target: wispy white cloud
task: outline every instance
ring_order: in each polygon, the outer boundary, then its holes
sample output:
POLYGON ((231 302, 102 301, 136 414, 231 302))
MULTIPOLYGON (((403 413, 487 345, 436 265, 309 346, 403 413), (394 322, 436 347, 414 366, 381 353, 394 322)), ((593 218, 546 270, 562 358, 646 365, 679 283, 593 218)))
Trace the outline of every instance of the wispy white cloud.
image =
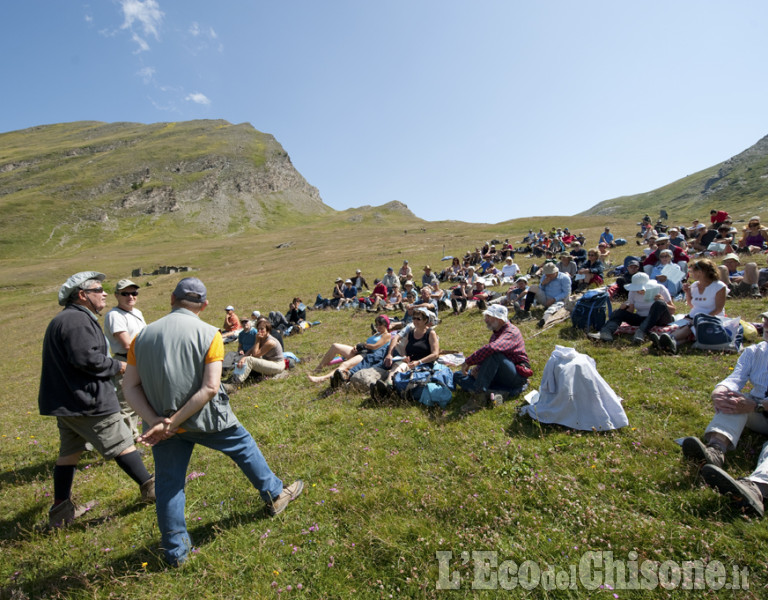
POLYGON ((209 35, 212 39, 216 39, 219 37, 213 28, 209 28, 209 35))
POLYGON ((188 94, 185 98, 186 101, 191 101, 195 103, 207 106, 211 104, 211 102, 209 98, 203 94, 198 92, 193 92, 195 93, 188 94))
POLYGON ((88 23, 93 23, 93 16, 89 14, 87 14, 84 16, 84 20, 88 23))
POLYGON ((197 37, 201 32, 199 26, 197 22, 193 22, 190 27, 189 30, 190 35, 197 37))
POLYGON ((154 67, 149 66, 143 68, 138 71, 137 75, 142 78, 143 84, 148 84, 152 82, 154 78, 156 71, 154 67))
POLYGON ((161 10, 156 0, 120 0, 124 19, 121 29, 126 29, 131 31, 133 41, 137 43, 138 47, 137 53, 149 50, 149 45, 145 38, 150 35, 159 41, 159 31, 163 20, 164 14, 161 10), (142 36, 137 33, 136 29, 140 29, 142 36))
POLYGON ((134 32, 132 35, 132 39, 138 46, 136 53, 142 52, 144 51, 148 51, 150 48, 147 42, 137 34, 134 32))

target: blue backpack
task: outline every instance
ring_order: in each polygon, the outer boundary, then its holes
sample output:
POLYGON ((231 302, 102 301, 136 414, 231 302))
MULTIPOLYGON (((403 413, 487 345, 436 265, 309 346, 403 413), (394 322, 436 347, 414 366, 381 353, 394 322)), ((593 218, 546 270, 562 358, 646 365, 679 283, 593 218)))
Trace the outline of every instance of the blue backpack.
POLYGON ((612 308, 609 295, 606 291, 590 290, 585 293, 577 302, 574 307, 571 316, 572 323, 573 327, 584 330, 588 332, 593 330, 599 331, 605 324, 612 314, 612 308))
POLYGON ((403 397, 417 401, 426 406, 432 406, 437 405, 444 408, 451 400, 454 387, 452 371, 446 366, 435 362, 432 366, 424 365, 410 371, 394 373, 393 380, 394 389, 403 397))
MULTIPOLYGON (((694 348, 705 350, 728 352, 738 352, 741 347, 743 339, 743 328, 740 324, 732 329, 729 329, 721 318, 716 316, 701 313, 694 316, 693 322, 696 333, 696 340, 692 346, 694 348)), ((731 321, 735 324, 735 319, 731 321)))

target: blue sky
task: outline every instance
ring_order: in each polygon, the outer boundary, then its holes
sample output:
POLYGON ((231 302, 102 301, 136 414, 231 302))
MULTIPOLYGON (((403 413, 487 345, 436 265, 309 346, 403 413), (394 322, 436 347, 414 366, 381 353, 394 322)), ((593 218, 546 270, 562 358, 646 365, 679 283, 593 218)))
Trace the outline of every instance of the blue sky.
POLYGON ((151 122, 212 119, 251 123, 256 129, 273 134, 326 203, 337 210, 400 200, 421 218, 493 223, 522 216, 574 214, 608 198, 647 191, 730 158, 768 134, 765 24, 768 20, 768 1, 623 1, 407 0, 369 1, 125 0, 28 0, 1 3, 0 48, 4 57, 0 132, 43 124, 83 120, 151 122))

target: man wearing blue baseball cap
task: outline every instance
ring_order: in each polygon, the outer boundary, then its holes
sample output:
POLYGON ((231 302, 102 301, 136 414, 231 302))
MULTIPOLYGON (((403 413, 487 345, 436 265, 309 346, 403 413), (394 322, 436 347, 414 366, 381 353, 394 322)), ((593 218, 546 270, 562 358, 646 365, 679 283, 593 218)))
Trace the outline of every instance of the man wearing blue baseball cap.
POLYGON ((148 326, 135 338, 129 349, 123 385, 126 399, 143 419, 145 430, 139 441, 153 447, 157 478, 157 517, 165 559, 175 567, 187 560, 192 547, 184 516, 186 471, 195 445, 199 444, 219 451, 232 458, 260 494, 270 515, 277 515, 302 492, 303 482, 299 479, 287 488, 271 470, 251 434, 240 424, 229 403, 229 399, 221 383, 224 348, 221 334, 217 328, 202 321, 198 316, 208 305, 206 286, 198 278, 190 277, 181 280, 170 296, 171 313, 148 326))

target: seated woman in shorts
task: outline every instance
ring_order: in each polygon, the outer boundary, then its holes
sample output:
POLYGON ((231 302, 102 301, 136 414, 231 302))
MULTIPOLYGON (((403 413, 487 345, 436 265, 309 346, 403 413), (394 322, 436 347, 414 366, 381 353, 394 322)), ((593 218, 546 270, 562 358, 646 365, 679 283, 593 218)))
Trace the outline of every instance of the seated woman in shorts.
POLYGON ((662 334, 657 341, 653 336, 649 336, 655 347, 676 354, 681 343, 688 340, 692 332, 693 317, 701 313, 721 317, 725 316, 724 308, 726 299, 727 286, 719 279, 719 275, 716 265, 709 259, 698 259, 690 264, 689 274, 694 283, 687 283, 683 285, 687 304, 691 309, 686 318, 687 324, 674 331, 670 334, 666 333, 662 334))
MULTIPOLYGON (((347 380, 349 369, 362 362, 364 357, 368 354, 373 354, 382 349, 385 353, 392 336, 389 331, 390 319, 385 315, 378 315, 374 322, 376 333, 364 341, 353 346, 339 343, 333 343, 324 355, 313 372, 319 374, 327 367, 335 356, 340 355, 345 360, 331 371, 325 375, 307 375, 309 380, 316 383, 332 380, 332 387, 337 387, 339 383, 347 380)), ((380 360, 384 358, 384 353, 381 353, 380 360)))

